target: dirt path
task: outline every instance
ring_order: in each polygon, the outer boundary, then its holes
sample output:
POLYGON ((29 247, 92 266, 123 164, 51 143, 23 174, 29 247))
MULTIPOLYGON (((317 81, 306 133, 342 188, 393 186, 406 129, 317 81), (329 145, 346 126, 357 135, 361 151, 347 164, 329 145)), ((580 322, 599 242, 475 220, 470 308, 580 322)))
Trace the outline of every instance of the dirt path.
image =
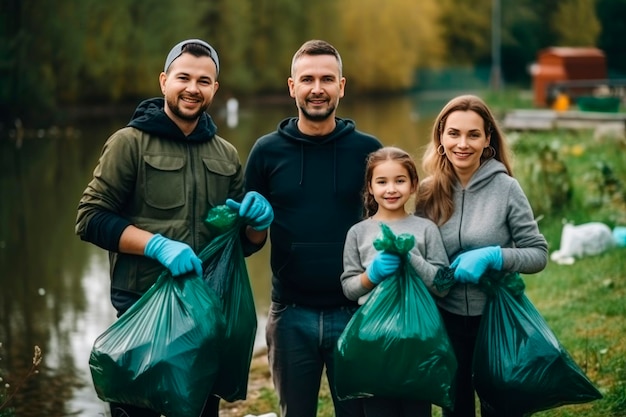
POLYGON ((254 353, 251 364, 248 385, 248 393, 246 399, 230 403, 222 401, 220 407, 220 417, 242 417, 248 414, 251 408, 256 409, 261 408, 262 412, 266 413, 272 411, 276 412, 276 410, 269 410, 270 404, 263 408, 263 403, 267 403, 267 398, 261 399, 263 392, 269 390, 273 391, 274 388, 271 379, 267 357, 267 351, 264 349, 254 353), (253 403, 256 407, 251 407, 253 403))

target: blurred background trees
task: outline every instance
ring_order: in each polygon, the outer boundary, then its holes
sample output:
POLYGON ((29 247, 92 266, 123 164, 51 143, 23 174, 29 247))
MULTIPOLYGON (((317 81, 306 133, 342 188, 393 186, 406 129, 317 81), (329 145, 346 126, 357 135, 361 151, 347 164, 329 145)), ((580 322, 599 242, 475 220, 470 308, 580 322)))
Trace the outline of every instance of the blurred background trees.
POLYGON ((350 95, 405 92, 417 88, 419 82, 418 70, 449 67, 489 67, 491 60, 491 10, 494 1, 500 1, 502 74, 505 84, 526 86, 529 82, 528 66, 534 61, 539 50, 549 46, 596 46, 604 50, 612 74, 626 74, 626 0, 442 0, 407 1, 403 0, 319 0, 315 2, 300 2, 291 0, 59 0, 1 0, 0 8, 0 121, 52 114, 58 107, 133 102, 145 97, 159 95, 158 76, 168 49, 181 39, 197 37, 210 41, 217 50, 221 59, 220 97, 268 94, 285 94, 292 54, 306 39, 323 38, 334 44, 342 54, 350 95))

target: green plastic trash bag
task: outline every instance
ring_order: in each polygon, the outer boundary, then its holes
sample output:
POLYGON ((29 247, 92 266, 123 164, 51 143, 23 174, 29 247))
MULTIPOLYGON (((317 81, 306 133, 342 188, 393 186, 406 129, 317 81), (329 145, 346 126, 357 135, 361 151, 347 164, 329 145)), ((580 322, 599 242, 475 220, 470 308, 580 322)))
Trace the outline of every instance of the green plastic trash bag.
POLYGON ((230 402, 246 398, 249 373, 257 327, 257 318, 253 295, 239 234, 244 221, 226 205, 216 207, 210 210, 205 221, 208 227, 220 234, 214 239, 200 252, 199 256, 203 263, 203 278, 208 285, 219 297, 226 322, 225 337, 222 345, 223 349, 219 372, 212 393, 230 402))
POLYGON ((479 328, 473 361, 473 376, 475 388, 482 402, 486 407, 499 415, 519 414, 529 414, 567 404, 584 403, 603 397, 561 345, 543 318, 523 292, 523 282, 519 274, 494 274, 480 279, 489 296, 479 328))
POLYGON ((150 289, 96 340, 91 352, 89 363, 95 389, 99 398, 104 401, 123 403, 154 410, 169 417, 181 417, 198 416, 217 377, 222 342, 225 326, 219 299, 205 284, 200 277, 191 275, 176 278, 172 278, 169 272, 164 272, 150 289))
POLYGON ((409 251, 414 245, 414 236, 406 234, 395 236, 386 225, 382 224, 383 236, 373 243, 377 249, 399 253, 403 258, 399 272, 385 280, 373 290, 366 302, 359 308, 339 338, 335 352, 335 371, 334 382, 338 396, 342 399, 376 396, 427 401, 446 408, 452 405, 454 393, 453 382, 457 366, 456 359, 439 312, 432 297, 424 284, 408 261, 409 251))

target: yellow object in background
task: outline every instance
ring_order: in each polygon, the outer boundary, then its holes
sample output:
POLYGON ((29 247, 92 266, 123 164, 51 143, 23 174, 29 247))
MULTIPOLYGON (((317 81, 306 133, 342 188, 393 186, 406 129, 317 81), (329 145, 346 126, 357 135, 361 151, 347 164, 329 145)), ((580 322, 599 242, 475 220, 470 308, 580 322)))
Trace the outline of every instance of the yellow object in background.
POLYGON ((568 95, 564 93, 559 93, 554 101, 552 105, 553 110, 560 111, 566 111, 569 109, 570 105, 570 99, 568 95))

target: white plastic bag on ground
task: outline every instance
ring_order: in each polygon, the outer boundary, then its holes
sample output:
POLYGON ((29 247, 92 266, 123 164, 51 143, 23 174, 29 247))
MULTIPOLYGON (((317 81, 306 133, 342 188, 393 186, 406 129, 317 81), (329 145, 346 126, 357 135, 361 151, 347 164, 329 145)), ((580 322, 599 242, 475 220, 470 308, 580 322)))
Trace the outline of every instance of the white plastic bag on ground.
POLYGON ((272 412, 268 413, 260 415, 256 415, 248 414, 245 416, 243 417, 277 417, 277 414, 272 412))
POLYGON ((591 222, 579 225, 575 225, 568 223, 564 224, 561 237, 560 249, 551 254, 551 259, 559 264, 571 265, 575 262, 575 258, 581 258, 600 254, 612 248, 616 245, 611 229, 605 224, 598 222, 591 222))

